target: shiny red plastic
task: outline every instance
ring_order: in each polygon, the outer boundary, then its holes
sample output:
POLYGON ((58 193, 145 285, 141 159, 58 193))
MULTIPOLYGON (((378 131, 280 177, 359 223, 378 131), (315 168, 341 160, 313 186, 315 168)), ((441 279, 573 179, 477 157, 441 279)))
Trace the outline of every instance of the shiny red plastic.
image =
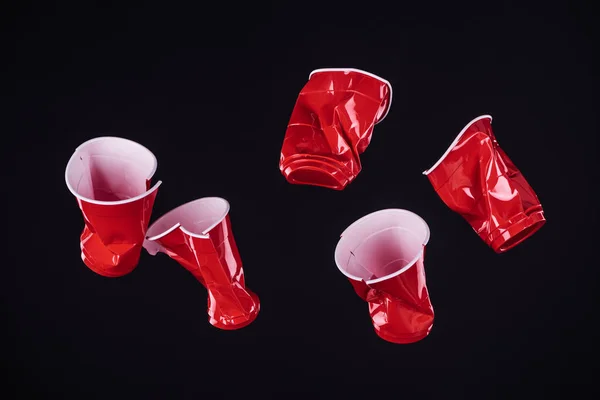
POLYGON ((315 70, 310 74, 308 82, 300 92, 288 125, 280 155, 280 170, 289 183, 319 186, 342 191, 355 178, 361 169, 360 154, 365 151, 371 140, 375 124, 384 119, 391 105, 392 97, 392 86, 386 80, 364 71, 353 69, 332 68, 315 70))
POLYGON ((522 174, 499 146, 491 127, 492 116, 483 115, 470 122, 460 133, 440 160, 431 168, 424 172, 440 197, 449 208, 462 215, 480 237, 497 253, 502 253, 514 247, 532 235, 544 225, 546 221, 542 207, 536 194, 522 174))
POLYGON ((85 226, 80 238, 81 257, 85 264, 93 271, 105 277, 120 277, 130 272, 137 266, 160 181, 151 188, 151 179, 157 167, 156 159, 150 151, 138 143, 126 139, 114 137, 101 137, 87 141, 77 148, 67 164, 65 175, 67 186, 76 198, 84 218, 85 226))
POLYGON ((256 318, 260 308, 259 298, 246 287, 242 263, 232 231, 229 215, 229 203, 221 198, 211 197, 196 200, 175 208, 154 222, 148 230, 144 246, 151 255, 163 252, 178 262, 195 276, 197 280, 205 286, 208 292, 208 311, 210 324, 218 328, 228 330, 239 329, 249 325, 256 318))
POLYGON ((335 260, 339 269, 349 280, 357 294, 368 303, 371 319, 376 332, 384 340, 395 343, 404 344, 416 342, 426 337, 433 327, 434 313, 427 288, 424 267, 425 247, 429 239, 429 228, 423 219, 410 211, 398 209, 386 209, 369 214, 350 225, 342 234, 335 251, 335 260))

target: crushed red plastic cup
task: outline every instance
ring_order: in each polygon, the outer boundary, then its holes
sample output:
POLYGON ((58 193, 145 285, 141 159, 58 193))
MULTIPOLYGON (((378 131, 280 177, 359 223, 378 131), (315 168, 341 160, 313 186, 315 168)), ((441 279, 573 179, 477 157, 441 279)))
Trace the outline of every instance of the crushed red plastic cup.
POLYGON ((81 144, 71 157, 66 167, 65 176, 67 187, 75 197, 83 215, 85 223, 80 239, 81 257, 86 266, 100 275, 107 277, 118 277, 128 274, 137 266, 146 232, 159 186, 160 181, 151 187, 151 180, 157 168, 157 162, 153 153, 143 146, 130 140, 116 137, 98 137, 81 144))
POLYGON ((204 285, 208 292, 208 312, 210 324, 220 329, 231 330, 243 328, 255 320, 260 308, 260 298, 246 287, 242 263, 233 234, 229 214, 230 204, 224 199, 217 197, 208 197, 195 200, 173 209, 155 221, 148 230, 144 247, 152 255, 162 252, 178 262, 191 273, 204 285))
POLYGON ((407 210, 397 209, 385 209, 366 215, 352 224, 343 232, 335 250, 335 261, 338 268, 348 279, 359 297, 367 302, 371 319, 376 332, 382 339, 393 343, 404 344, 416 342, 426 337, 433 327, 434 313, 427 288, 424 267, 425 248, 430 238, 429 227, 421 217, 407 210))
POLYGON ((433 166, 424 172, 442 201, 452 210, 462 215, 480 237, 497 253, 503 253, 527 239, 541 228, 546 222, 542 206, 536 194, 519 170, 500 147, 493 133, 491 123, 493 118, 489 115, 482 115, 469 122, 442 156, 433 166))
POLYGON ((390 109, 392 98, 392 85, 384 79, 365 71, 351 68, 326 68, 313 71, 298 97, 287 128, 281 151, 279 167, 288 183, 318 186, 339 190, 343 189, 356 178, 361 169, 360 155, 366 150, 371 141, 375 125, 383 120, 390 109))

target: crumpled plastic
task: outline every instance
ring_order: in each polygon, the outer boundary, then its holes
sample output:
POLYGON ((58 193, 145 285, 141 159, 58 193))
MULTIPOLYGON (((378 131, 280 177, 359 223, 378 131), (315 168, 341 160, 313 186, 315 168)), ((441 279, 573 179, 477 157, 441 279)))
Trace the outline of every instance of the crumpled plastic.
POLYGON ((281 151, 279 167, 282 173, 289 183, 319 186, 342 191, 358 174, 361 170, 360 154, 366 150, 371 141, 375 125, 383 120, 390 109, 392 98, 392 88, 389 82, 368 72, 350 68, 328 68, 313 71, 298 97, 287 128, 281 151))
POLYGON ((67 187, 76 198, 84 218, 85 226, 80 238, 81 257, 86 266, 98 274, 107 277, 118 277, 128 274, 137 266, 146 232, 159 186, 160 181, 151 187, 151 180, 157 168, 156 158, 147 148, 131 140, 115 137, 98 137, 81 144, 71 157, 66 167, 65 176, 67 187))
POLYGON ((226 330, 240 329, 254 321, 260 309, 260 302, 258 296, 246 287, 242 263, 233 234, 229 214, 230 204, 224 199, 216 197, 208 197, 195 200, 175 208, 158 219, 150 226, 144 246, 151 256, 161 252, 166 254, 186 268, 208 290, 208 307, 209 322, 215 327, 226 330))
POLYGON ((480 237, 497 253, 503 253, 527 239, 541 228, 546 222, 542 206, 536 194, 519 170, 500 147, 493 133, 491 123, 493 118, 489 115, 481 115, 467 124, 437 163, 428 170, 423 172, 428 178, 442 201, 452 210, 462 215, 480 237))
POLYGON ((367 302, 370 316, 377 335, 387 341, 400 344, 406 344, 419 341, 429 335, 433 325, 434 313, 426 283, 424 266, 425 248, 429 240, 430 232, 427 224, 421 217, 407 210, 397 209, 385 209, 366 215, 352 224, 343 232, 335 250, 335 261, 338 268, 349 280, 358 296, 367 302))

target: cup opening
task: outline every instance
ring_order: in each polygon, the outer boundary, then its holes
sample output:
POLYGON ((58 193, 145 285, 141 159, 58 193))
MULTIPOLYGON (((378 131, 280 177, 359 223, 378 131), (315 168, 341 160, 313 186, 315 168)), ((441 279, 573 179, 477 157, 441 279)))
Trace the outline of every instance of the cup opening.
POLYGON ((366 216, 351 225, 342 235, 335 252, 336 263, 341 272, 352 279, 370 282, 385 280, 401 273, 412 266, 418 260, 429 237, 429 227, 418 215, 406 210, 391 209, 377 212, 366 216))
POLYGON ((229 203, 224 199, 216 197, 209 197, 195 200, 180 206, 170 211, 162 216, 151 225, 147 232, 148 240, 155 240, 167 234, 177 227, 180 226, 189 233, 200 236, 205 235, 215 226, 221 222, 226 216, 229 211, 229 203))
POLYGON ((153 154, 145 147, 135 142, 126 139, 114 137, 101 137, 86 142, 76 149, 69 162, 66 169, 66 181, 69 188, 76 197, 94 202, 113 202, 127 200, 143 194, 147 191, 147 180, 151 178, 156 169, 157 161, 153 154))

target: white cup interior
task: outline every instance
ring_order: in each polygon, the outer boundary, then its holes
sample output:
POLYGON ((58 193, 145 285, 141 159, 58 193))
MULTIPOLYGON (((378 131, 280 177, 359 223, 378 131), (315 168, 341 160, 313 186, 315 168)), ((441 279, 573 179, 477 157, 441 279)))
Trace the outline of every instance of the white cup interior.
POLYGON ((225 218, 229 210, 229 203, 224 199, 216 197, 208 197, 199 199, 182 205, 168 212, 155 221, 150 227, 147 232, 148 240, 155 240, 168 233, 177 226, 181 226, 186 232, 196 235, 204 235, 225 218))
POLYGON ((420 256, 429 238, 429 228, 423 219, 410 211, 397 209, 388 209, 369 214, 350 225, 342 235, 335 251, 335 260, 339 270, 351 279, 369 281, 386 279, 407 269, 415 263, 420 256))
POLYGON ((157 167, 156 157, 145 147, 135 142, 126 139, 114 137, 100 137, 86 142, 77 148, 67 165, 66 176, 67 185, 76 197, 88 200, 105 202, 122 201, 144 194, 147 190, 147 179, 151 178, 157 167))

